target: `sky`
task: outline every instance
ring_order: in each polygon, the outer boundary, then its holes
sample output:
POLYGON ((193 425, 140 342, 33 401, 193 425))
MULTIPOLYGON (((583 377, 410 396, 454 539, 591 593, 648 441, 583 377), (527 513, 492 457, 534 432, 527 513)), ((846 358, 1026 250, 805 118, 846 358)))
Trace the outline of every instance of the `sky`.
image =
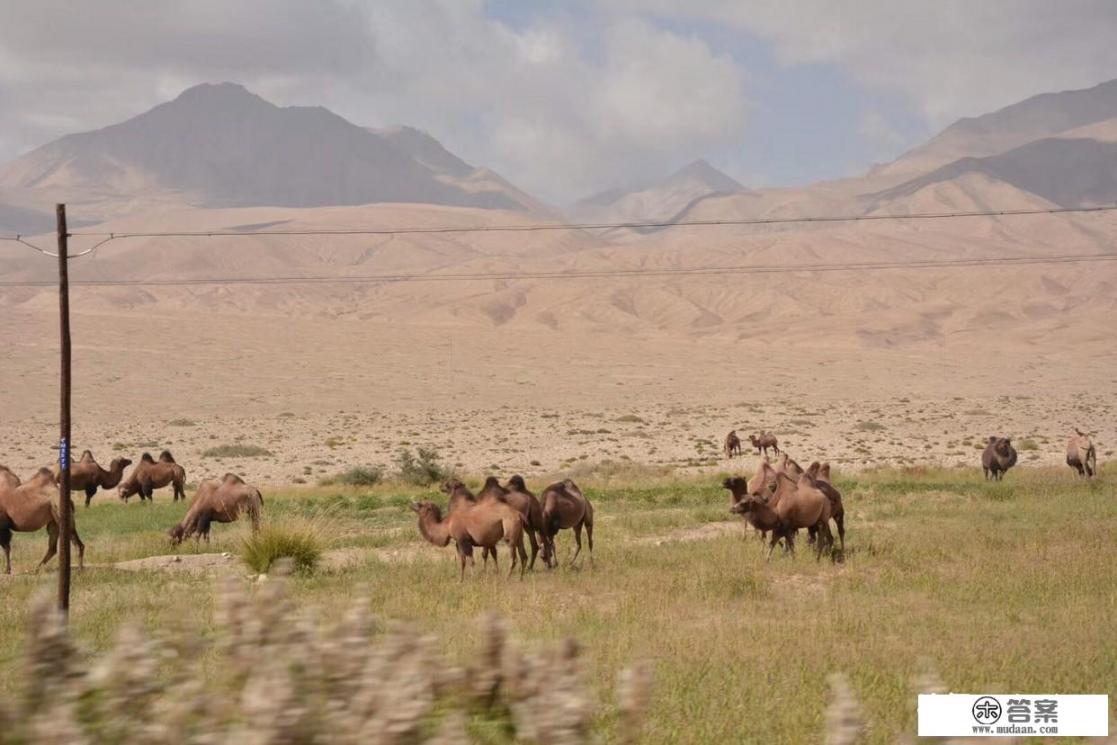
POLYGON ((234 81, 279 105, 322 105, 363 126, 408 124, 425 130, 472 164, 489 166, 530 192, 561 205, 604 189, 655 179, 702 157, 749 187, 790 186, 863 173, 875 162, 887 162, 961 117, 980 115, 1038 93, 1083 88, 1117 77, 1117 3, 1110 0, 842 0, 570 0, 562 2, 507 0, 101 0, 94 4, 55 0, 0 0, 0 163, 65 134, 94 129, 134 116, 200 82, 234 81))

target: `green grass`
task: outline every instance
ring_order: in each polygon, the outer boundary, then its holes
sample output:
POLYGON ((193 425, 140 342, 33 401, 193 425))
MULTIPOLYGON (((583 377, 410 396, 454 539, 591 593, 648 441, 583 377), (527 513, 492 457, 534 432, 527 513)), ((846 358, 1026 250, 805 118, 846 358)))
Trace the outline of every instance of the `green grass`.
POLYGON ((383 481, 383 471, 379 467, 372 466, 368 467, 354 467, 341 473, 320 480, 318 485, 325 486, 339 485, 348 486, 372 486, 383 481))
POLYGON ((247 444, 225 444, 207 449, 203 452, 203 457, 225 458, 248 457, 262 457, 274 455, 271 451, 259 446, 247 444))
MULTIPOLYGON (((611 469, 580 483, 596 507, 595 566, 529 574, 522 582, 477 567, 459 584, 454 557, 420 541, 407 502, 420 496, 445 501, 438 490, 387 482, 368 487, 315 487, 265 492, 266 521, 283 527, 328 514, 329 530, 319 538, 325 556, 339 549, 358 553, 360 560, 337 568, 325 560, 315 572, 294 577, 290 593, 320 618, 339 617, 355 595, 368 594, 375 614, 437 635, 450 656, 468 659, 477 640, 460 628, 490 609, 505 614, 516 636, 548 642, 575 635, 585 646, 590 681, 606 702, 617 670, 638 658, 654 660, 656 679, 646 743, 815 743, 820 738, 829 672, 847 672, 869 723, 868 743, 889 743, 915 727, 912 679, 929 661, 952 690, 1117 693, 1117 640, 1110 623, 1117 613, 1117 490, 1112 469, 1093 482, 1075 481, 1066 469, 1015 468, 999 483, 986 483, 974 469, 880 470, 836 477, 847 508, 847 552, 845 564, 815 563, 803 549, 795 559, 777 556, 767 565, 758 539, 735 527, 711 540, 677 541, 689 531, 729 519, 728 496, 717 477, 677 480, 634 468, 621 477, 611 469)), ((153 633, 187 638, 211 628, 215 582, 204 574, 112 570, 112 562, 171 552, 165 534, 185 508, 165 500, 149 505, 96 502, 76 515, 91 567, 75 575, 72 626, 82 645, 104 650, 124 621, 141 624, 153 633)), ((12 549, 17 575, 0 583, 0 700, 19 685, 27 609, 33 594, 54 588, 55 572, 28 573, 41 556, 46 536, 16 534, 12 549)), ((249 529, 242 525, 214 525, 211 545, 186 543, 181 551, 237 552, 249 529)), ((608 743, 615 712, 604 703, 597 718, 608 743)), ((568 556, 573 538, 565 531, 558 539, 560 557, 568 556)))
POLYGON ((294 571, 302 573, 310 573, 315 570, 322 556, 321 537, 325 531, 321 525, 310 519, 291 523, 282 524, 274 523, 266 523, 259 531, 246 536, 241 544, 239 554, 244 563, 258 573, 263 574, 268 572, 278 560, 290 560, 294 571))

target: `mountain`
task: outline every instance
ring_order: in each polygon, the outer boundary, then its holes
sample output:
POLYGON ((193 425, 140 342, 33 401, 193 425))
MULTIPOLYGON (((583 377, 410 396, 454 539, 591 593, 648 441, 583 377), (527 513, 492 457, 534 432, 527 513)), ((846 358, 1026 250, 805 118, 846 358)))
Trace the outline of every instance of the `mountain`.
POLYGON ((18 207, 64 201, 74 204, 80 213, 106 218, 157 207, 220 207, 270 206, 309 207, 390 202, 416 202, 450 206, 529 210, 539 204, 501 179, 491 178, 479 183, 457 183, 456 179, 474 180, 475 169, 451 154, 430 136, 410 128, 379 132, 362 128, 321 107, 277 107, 235 83, 203 84, 189 89, 176 98, 124 122, 95 131, 67 136, 41 147, 0 168, 0 192, 18 198, 18 207))
POLYGON ((676 215, 685 211, 699 200, 716 195, 742 193, 747 192, 744 186, 704 160, 699 158, 660 181, 643 184, 628 188, 615 188, 595 194, 580 201, 574 206, 574 211, 582 216, 618 220, 670 220, 676 215))
POLYGON ((1066 131, 1117 117, 1117 79, 1087 89, 1041 94, 985 115, 959 120, 925 143, 913 149, 877 171, 880 175, 905 175, 927 172, 965 157, 981 158, 999 154, 1036 140, 1052 137, 1066 131))

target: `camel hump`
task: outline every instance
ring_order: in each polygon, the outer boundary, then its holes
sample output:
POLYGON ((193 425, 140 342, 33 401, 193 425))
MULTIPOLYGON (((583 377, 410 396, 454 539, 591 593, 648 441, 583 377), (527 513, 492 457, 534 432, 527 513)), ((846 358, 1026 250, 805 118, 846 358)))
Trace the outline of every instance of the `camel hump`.
POLYGON ((526 491, 526 484, 522 476, 516 474, 508 478, 507 487, 521 492, 526 491))
POLYGON ((487 489, 500 488, 499 480, 495 476, 489 475, 485 480, 483 487, 483 489, 487 489))
POLYGON ((91 450, 87 449, 83 451, 81 456, 80 461, 90 461, 95 460, 91 450))
POLYGON ((159 461, 169 463, 174 463, 176 462, 173 456, 169 450, 165 450, 160 453, 159 461))
POLYGON ((149 452, 144 452, 141 457, 141 462, 146 463, 154 463, 155 461, 149 452))
POLYGON ((231 472, 227 472, 223 478, 223 482, 229 484, 245 484, 244 480, 238 475, 231 472))

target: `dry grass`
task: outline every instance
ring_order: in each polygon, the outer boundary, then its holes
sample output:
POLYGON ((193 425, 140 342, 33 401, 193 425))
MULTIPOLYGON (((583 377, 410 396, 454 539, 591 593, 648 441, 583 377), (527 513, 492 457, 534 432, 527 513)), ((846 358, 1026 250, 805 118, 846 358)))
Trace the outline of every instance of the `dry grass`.
MULTIPOLYGON (((826 730, 832 674, 841 673, 834 690, 858 705, 830 715, 866 743, 892 743, 915 728, 913 678, 930 664, 949 689, 1112 693, 1117 674, 1117 641, 1109 627, 1117 601, 1113 525, 1117 523, 1117 492, 1109 469, 1096 482, 1075 481, 1065 469, 1015 468, 1002 483, 985 483, 976 470, 925 468, 867 472, 837 479, 847 505, 848 549, 844 565, 817 564, 805 554, 765 564, 759 541, 742 531, 710 532, 706 540, 676 540, 690 529, 728 520, 728 498, 716 477, 668 480, 651 476, 582 483, 597 510, 595 569, 531 573, 522 583, 478 568, 459 585, 452 556, 422 543, 405 504, 416 495, 443 498, 432 490, 389 483, 367 488, 313 488, 266 494, 268 518, 281 523, 328 510, 336 526, 324 548, 354 551, 358 561, 290 579, 290 602, 322 618, 340 618, 363 588, 377 614, 439 638, 443 654, 463 666, 475 652, 462 621, 496 611, 517 636, 545 646, 576 637, 586 648, 584 672, 594 706, 591 731, 606 742, 622 741, 616 725, 625 715, 612 700, 616 676, 632 660, 651 659, 656 683, 649 693, 636 685, 631 696, 651 698, 643 743, 815 743, 826 730)), ((214 624, 216 595, 211 577, 162 571, 119 572, 104 563, 169 552, 162 531, 177 520, 182 507, 163 500, 146 507, 105 502, 77 513, 92 567, 76 577, 73 628, 82 646, 107 651, 123 622, 173 638, 193 638, 214 624)), ((18 576, 0 582, 1 700, 26 682, 18 672, 35 592, 54 583, 54 573, 26 574, 42 554, 44 536, 17 536, 12 550, 18 576)), ((232 551, 248 529, 218 525, 209 551, 232 551)), ((218 650, 201 651, 202 668, 215 675, 222 664, 218 650)), ((559 534, 559 557, 571 550, 571 536, 559 534)))

